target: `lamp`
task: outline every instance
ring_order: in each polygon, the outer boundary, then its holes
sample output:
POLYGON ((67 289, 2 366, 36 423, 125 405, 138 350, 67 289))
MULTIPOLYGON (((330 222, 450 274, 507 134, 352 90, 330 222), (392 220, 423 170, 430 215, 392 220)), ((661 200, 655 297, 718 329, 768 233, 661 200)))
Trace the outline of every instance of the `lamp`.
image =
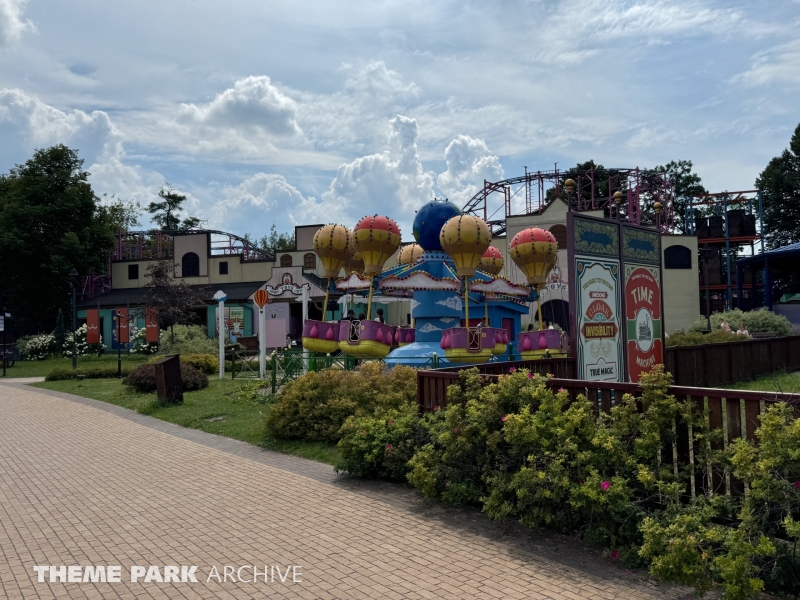
POLYGON ((616 210, 617 220, 621 219, 620 218, 620 208, 623 198, 622 192, 618 190, 613 195, 614 202, 616 206, 616 210))

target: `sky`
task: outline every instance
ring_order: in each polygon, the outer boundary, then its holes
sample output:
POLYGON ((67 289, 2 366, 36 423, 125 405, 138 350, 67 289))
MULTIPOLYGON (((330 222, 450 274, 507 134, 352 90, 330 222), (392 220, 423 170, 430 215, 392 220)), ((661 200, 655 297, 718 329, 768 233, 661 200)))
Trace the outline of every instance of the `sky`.
POLYGON ((34 150, 61 143, 78 150, 96 194, 148 203, 166 183, 188 196, 187 207, 211 228, 261 237, 274 225, 283 232, 299 224, 339 222, 352 227, 363 215, 381 213, 396 219, 408 241, 415 210, 435 196, 463 205, 482 185, 531 170, 567 167, 592 159, 608 167, 651 167, 673 160, 690 159, 708 191, 751 190, 761 169, 785 148, 800 118, 800 0, 726 2, 685 0, 496 0, 492 2, 425 0, 276 1, 272 0, 0 0, 0 173, 30 158, 34 150))

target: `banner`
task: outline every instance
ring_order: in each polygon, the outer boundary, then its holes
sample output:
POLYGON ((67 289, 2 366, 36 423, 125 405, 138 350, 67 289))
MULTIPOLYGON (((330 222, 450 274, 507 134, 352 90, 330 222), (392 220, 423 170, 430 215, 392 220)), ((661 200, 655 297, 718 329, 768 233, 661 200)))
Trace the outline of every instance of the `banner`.
POLYGON ((145 314, 146 343, 159 343, 158 310, 157 308, 147 308, 145 314))
POLYGON ((575 257, 575 299, 576 303, 578 379, 594 381, 624 381, 624 368, 622 334, 620 327, 620 271, 619 260, 582 257, 575 257))
POLYGON ((116 315, 115 330, 117 343, 129 343, 129 320, 127 308, 119 308, 115 310, 116 315))
POLYGON ((99 317, 99 311, 96 309, 90 309, 86 311, 87 337, 86 342, 89 344, 100 344, 99 317))
POLYGON ((228 312, 228 319, 227 324, 230 341, 234 343, 238 342, 238 339, 244 335, 244 307, 240 306, 231 306, 228 312))
POLYGON ((650 371, 654 365, 663 363, 662 331, 663 327, 662 314, 660 275, 658 267, 625 264, 626 335, 627 339, 628 371, 630 381, 638 382, 642 374, 650 371))

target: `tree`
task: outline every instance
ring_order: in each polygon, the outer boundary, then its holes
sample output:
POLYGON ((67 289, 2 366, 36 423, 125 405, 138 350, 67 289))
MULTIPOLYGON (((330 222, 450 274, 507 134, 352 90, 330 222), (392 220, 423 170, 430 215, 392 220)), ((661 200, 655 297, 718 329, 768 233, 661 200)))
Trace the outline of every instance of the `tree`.
MULTIPOLYGON (((691 160, 671 161, 665 165, 659 165, 654 168, 655 172, 662 175, 666 174, 674 183, 674 216, 676 228, 686 234, 686 211, 692 198, 706 194, 707 190, 702 185, 700 176, 693 172, 693 164, 691 160)), ((701 208, 695 208, 695 218, 699 218, 705 215, 706 211, 701 208)))
POLYGON ((174 264, 172 259, 162 259, 151 263, 145 271, 145 275, 149 280, 145 287, 144 302, 146 308, 154 308, 158 309, 159 326, 164 327, 170 327, 172 339, 174 343, 174 332, 171 327, 175 324, 189 324, 198 317, 193 310, 195 306, 204 305, 210 294, 210 289, 206 286, 190 286, 184 281, 175 281, 174 276, 174 264))
POLYGON ((134 228, 140 226, 139 218, 142 214, 142 207, 139 202, 117 199, 114 194, 109 198, 104 194, 102 200, 103 204, 99 208, 107 213, 110 226, 114 232, 126 231, 134 228))
MULTIPOLYGON (((256 244, 258 247, 273 253, 277 252, 294 251, 296 247, 295 233, 278 233, 275 225, 273 224, 270 229, 269 235, 261 237, 256 244)), ((245 234, 244 238, 250 242, 251 238, 249 234, 245 234)))
POLYGON ((83 276, 91 270, 102 272, 107 264, 109 254, 113 246, 113 237, 107 212, 100 207, 88 181, 89 173, 82 170, 83 162, 77 152, 61 144, 46 149, 36 150, 32 158, 0 177, 0 293, 19 325, 28 332, 53 331, 58 309, 69 310, 71 298, 69 272, 73 267, 83 276))
POLYGON ((791 138, 789 148, 784 150, 782 154, 772 159, 756 180, 755 185, 762 192, 764 216, 764 229, 766 233, 766 243, 770 249, 793 243, 800 242, 800 124, 797 125, 791 138))
POLYGON ((169 185, 158 192, 161 202, 151 202, 145 210, 152 215, 152 219, 162 231, 181 230, 186 230, 198 227, 204 222, 196 216, 187 215, 181 222, 180 214, 183 210, 183 204, 186 200, 187 196, 178 192, 169 185))
POLYGON ((64 343, 66 339, 67 333, 64 321, 64 317, 62 309, 60 307, 58 310, 55 327, 53 331, 54 345, 54 352, 58 353, 62 352, 64 343))

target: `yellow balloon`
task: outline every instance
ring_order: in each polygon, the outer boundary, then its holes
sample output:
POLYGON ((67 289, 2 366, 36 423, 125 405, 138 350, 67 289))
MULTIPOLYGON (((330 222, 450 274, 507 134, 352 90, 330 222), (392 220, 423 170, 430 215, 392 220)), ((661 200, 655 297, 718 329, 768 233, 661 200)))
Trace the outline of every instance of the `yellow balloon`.
POLYGON ((481 258, 491 243, 491 235, 488 225, 477 216, 461 214, 453 217, 445 223, 440 232, 440 242, 443 249, 455 262, 458 276, 473 277, 477 268, 480 264, 481 258))
POLYGON ((509 245, 509 253, 512 259, 526 276, 529 285, 537 286, 546 282, 547 275, 554 267, 558 258, 558 244, 552 233, 539 228, 532 227, 523 230, 516 234, 509 245))
POLYGON ((330 224, 322 227, 315 233, 312 244, 314 251, 320 259, 324 270, 324 277, 331 278, 336 278, 350 256, 350 232, 344 225, 330 224))
POLYGON ((416 262, 422 255, 424 251, 420 245, 416 243, 412 243, 402 247, 399 254, 398 263, 400 265, 410 264, 416 262))
POLYGON ((365 217, 354 227, 353 234, 355 239, 354 246, 356 251, 361 253, 365 266, 365 274, 370 275, 379 274, 388 258, 393 255, 399 246, 401 237, 400 229, 392 219, 384 216, 375 215, 365 217))

